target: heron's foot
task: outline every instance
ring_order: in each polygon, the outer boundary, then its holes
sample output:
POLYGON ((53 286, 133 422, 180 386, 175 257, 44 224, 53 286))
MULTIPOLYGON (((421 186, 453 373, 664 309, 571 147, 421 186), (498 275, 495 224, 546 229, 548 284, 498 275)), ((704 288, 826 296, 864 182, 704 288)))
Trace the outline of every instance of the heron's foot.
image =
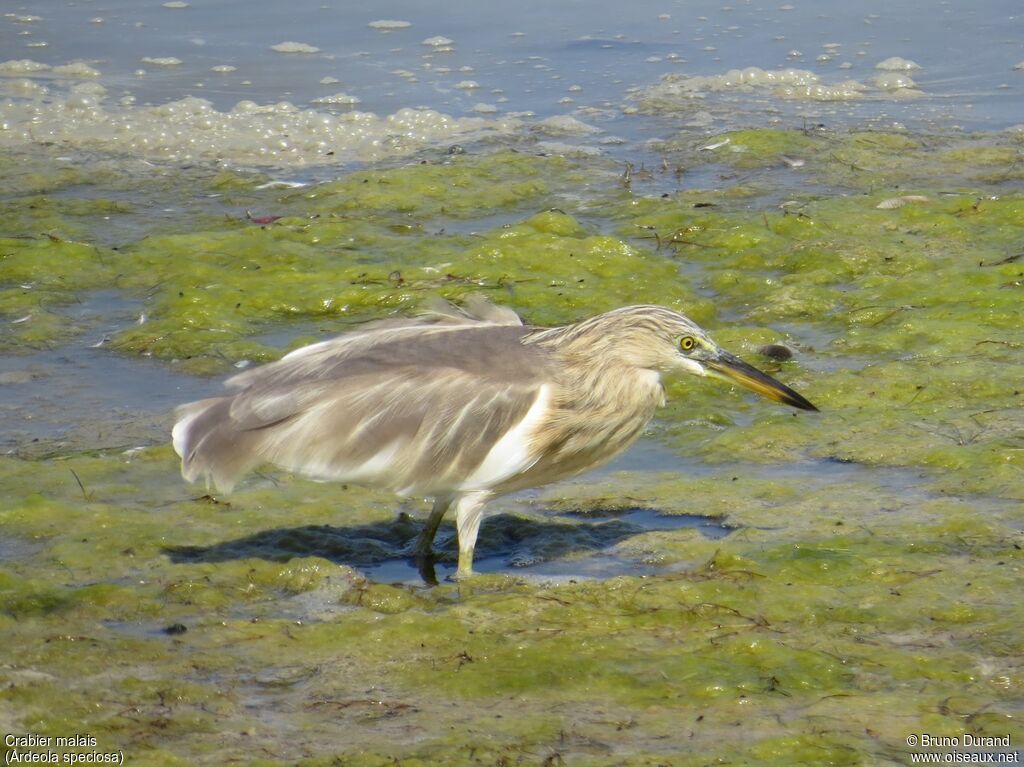
POLYGON ((418 573, 426 585, 431 586, 437 586, 439 582, 436 573, 436 558, 432 553, 424 556, 416 556, 415 559, 416 568, 418 573))
POLYGON ((455 581, 459 581, 468 579, 474 576, 474 572, 472 567, 473 557, 473 549, 466 549, 460 548, 457 571, 449 577, 455 581))

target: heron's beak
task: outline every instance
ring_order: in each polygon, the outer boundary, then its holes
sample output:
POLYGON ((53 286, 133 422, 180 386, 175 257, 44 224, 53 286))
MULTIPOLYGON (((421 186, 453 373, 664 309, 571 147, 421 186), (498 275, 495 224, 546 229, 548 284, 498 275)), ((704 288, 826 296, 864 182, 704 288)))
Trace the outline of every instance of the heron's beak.
POLYGON ((767 398, 804 410, 814 411, 818 410, 812 403, 795 391, 775 379, 724 350, 719 350, 715 356, 702 362, 712 376, 735 382, 767 398))

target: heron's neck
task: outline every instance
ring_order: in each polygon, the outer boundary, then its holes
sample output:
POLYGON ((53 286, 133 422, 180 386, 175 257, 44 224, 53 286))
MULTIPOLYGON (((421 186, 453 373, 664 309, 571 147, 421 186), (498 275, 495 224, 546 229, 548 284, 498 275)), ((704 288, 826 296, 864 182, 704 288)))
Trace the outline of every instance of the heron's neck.
POLYGON ((636 339, 620 334, 599 333, 582 323, 563 327, 534 330, 526 335, 522 341, 542 348, 557 362, 552 368, 557 371, 563 388, 594 405, 607 402, 612 407, 642 407, 646 410, 653 395, 660 403, 662 392, 659 372, 642 363, 636 339))
MULTIPOLYGON (((549 352, 555 363, 551 368, 556 374, 553 405, 562 412, 562 416, 574 421, 574 413, 588 420, 590 428, 597 428, 600 422, 615 430, 624 421, 636 422, 649 420, 658 406, 664 403, 664 394, 659 372, 634 363, 630 355, 604 340, 570 335, 556 335, 548 331, 534 342, 549 352)), ((561 330, 572 331, 573 325, 569 327, 561 330)))

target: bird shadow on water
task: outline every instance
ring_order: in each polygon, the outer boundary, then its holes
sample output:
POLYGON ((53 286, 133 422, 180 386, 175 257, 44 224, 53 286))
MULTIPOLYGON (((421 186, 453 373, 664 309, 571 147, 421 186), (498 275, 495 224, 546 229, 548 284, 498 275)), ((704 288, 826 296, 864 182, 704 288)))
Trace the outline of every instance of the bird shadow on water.
MULTIPOLYGON (((619 543, 638 534, 690 528, 709 538, 722 538, 733 530, 716 519, 686 515, 665 515, 648 508, 611 509, 591 509, 538 516, 527 516, 504 513, 484 518, 475 553, 474 568, 477 572, 530 574, 551 577, 607 578, 625 574, 641 574, 658 569, 652 565, 614 555, 613 548, 619 543)), ((174 563, 220 562, 253 557, 286 563, 289 559, 314 556, 352 567, 378 582, 424 582, 431 586, 455 573, 458 553, 455 524, 443 523, 435 540, 433 556, 419 559, 410 554, 423 523, 403 512, 391 521, 352 526, 311 525, 265 530, 244 537, 203 546, 167 546, 164 551, 174 563)))

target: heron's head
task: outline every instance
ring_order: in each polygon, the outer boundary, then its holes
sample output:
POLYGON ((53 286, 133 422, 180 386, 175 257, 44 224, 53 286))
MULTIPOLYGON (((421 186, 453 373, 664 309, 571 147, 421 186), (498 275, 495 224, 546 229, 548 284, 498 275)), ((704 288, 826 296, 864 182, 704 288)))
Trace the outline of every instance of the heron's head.
POLYGON ((619 331, 629 338, 624 347, 629 348, 636 364, 668 374, 681 372, 704 377, 712 377, 738 384, 770 399, 804 410, 817 411, 816 407, 802 395, 720 347, 697 325, 682 314, 661 306, 633 306, 603 315, 608 318, 615 314, 615 324, 619 325, 619 331))

